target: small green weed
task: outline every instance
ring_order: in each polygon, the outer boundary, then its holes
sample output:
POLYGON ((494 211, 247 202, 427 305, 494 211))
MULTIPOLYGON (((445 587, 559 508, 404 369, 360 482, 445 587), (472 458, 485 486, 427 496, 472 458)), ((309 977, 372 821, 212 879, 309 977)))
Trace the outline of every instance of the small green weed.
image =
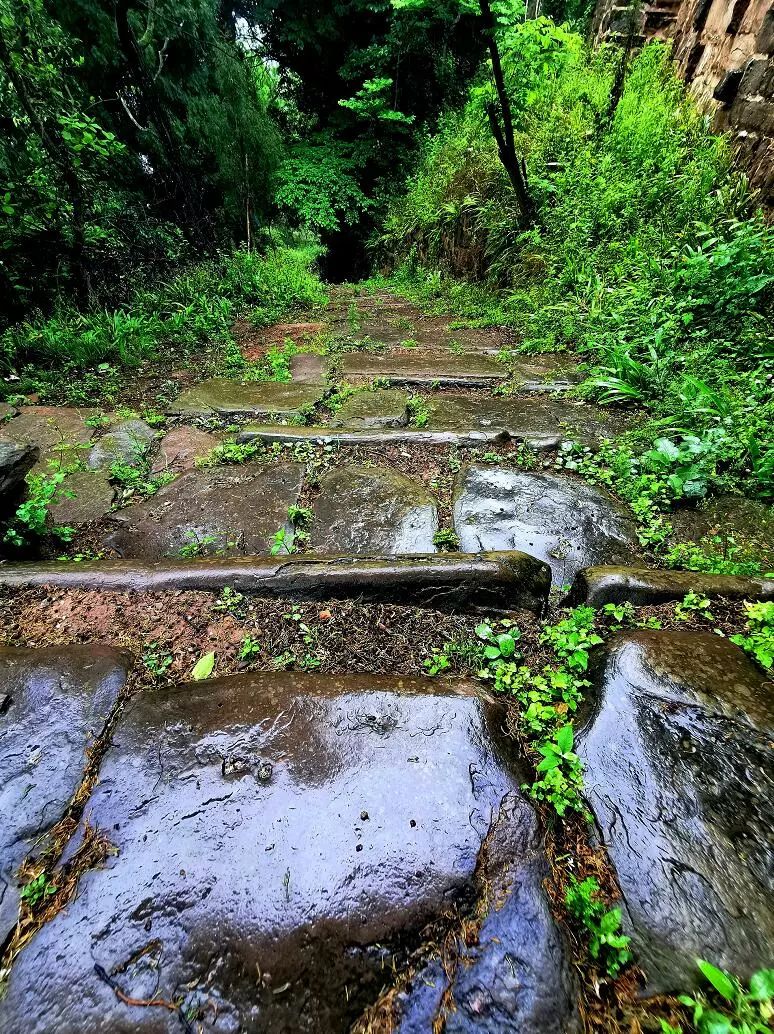
POLYGON ((242 642, 239 655, 240 660, 244 662, 249 662, 259 655, 262 649, 261 644, 250 636, 246 636, 242 642))
POLYGON ((67 469, 58 469, 49 474, 30 474, 27 478, 27 499, 18 507, 4 536, 4 542, 19 547, 50 533, 63 542, 70 542, 75 534, 74 528, 62 526, 49 526, 48 520, 50 507, 60 498, 73 498, 75 494, 62 486, 71 470, 67 469))
POLYGON ((436 532, 433 537, 433 544, 439 549, 453 552, 459 550, 460 541, 459 537, 455 531, 451 529, 443 529, 436 532))
POLYGON ((31 880, 20 889, 20 899, 32 909, 36 908, 48 897, 56 893, 58 889, 56 885, 49 880, 46 873, 40 873, 38 876, 31 880))
POLYGON ((291 531, 285 528, 280 528, 274 534, 271 540, 270 553, 273 557, 283 553, 288 554, 292 554, 298 551, 295 543, 296 535, 291 531))
POLYGON ((191 559, 202 556, 212 546, 218 544, 218 537, 214 535, 199 535, 196 531, 192 530, 185 535, 187 541, 178 549, 178 556, 184 559, 191 559))
POLYGON ((689 592, 682 601, 675 604, 675 616, 678 620, 685 621, 691 620, 691 618, 697 617, 709 621, 714 621, 714 616, 711 611, 711 601, 706 597, 693 592, 689 592))
POLYGON ((151 642, 143 653, 142 660, 149 672, 155 679, 160 680, 166 678, 169 669, 173 663, 173 658, 172 654, 160 650, 155 642, 151 642))
POLYGON ((570 914, 584 929, 588 938, 589 951, 592 958, 602 964, 608 976, 615 978, 632 959, 632 955, 629 949, 630 938, 620 933, 621 919, 621 910, 617 908, 609 909, 600 898, 600 886, 592 876, 582 881, 571 877, 571 884, 566 894, 566 903, 570 914))
POLYGON ((739 646, 754 658, 759 665, 768 671, 774 667, 774 601, 770 601, 755 603, 745 601, 744 605, 747 616, 747 635, 738 634, 731 637, 731 641, 739 646))
POLYGON ((416 395, 409 398, 407 404, 410 416, 410 420, 412 425, 418 428, 425 428, 429 423, 431 412, 426 399, 416 395))

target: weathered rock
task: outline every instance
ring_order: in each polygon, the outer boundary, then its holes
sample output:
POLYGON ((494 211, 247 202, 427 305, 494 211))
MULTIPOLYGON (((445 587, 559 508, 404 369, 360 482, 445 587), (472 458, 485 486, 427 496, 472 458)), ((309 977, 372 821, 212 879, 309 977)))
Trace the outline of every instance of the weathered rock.
POLYGON ((4 402, 0 402, 0 425, 16 415, 17 411, 15 408, 4 402))
POLYGON ((359 555, 421 554, 434 552, 433 537, 438 528, 437 510, 435 501, 420 483, 391 468, 384 467, 347 465, 339 467, 324 475, 320 483, 320 494, 315 504, 315 517, 311 540, 317 551, 359 555))
POLYGON ((106 537, 105 542, 121 556, 151 559, 180 555, 182 550, 193 555, 268 553, 272 535, 280 528, 287 526, 287 508, 296 502, 301 487, 303 465, 291 463, 282 467, 251 464, 236 468, 212 468, 189 472, 161 489, 152 497, 116 513, 109 519, 118 529, 106 537))
POLYGON ((774 842, 774 760, 770 743, 774 734, 774 687, 737 647, 711 633, 637 632, 614 639, 599 679, 599 696, 594 715, 580 736, 578 750, 585 767, 585 794, 618 876, 638 963, 648 976, 648 993, 674 992, 692 986, 698 976, 695 959, 704 958, 743 977, 769 960, 774 936, 774 842))
POLYGON ((555 584, 561 585, 571 581, 580 569, 603 560, 628 563, 636 559, 636 528, 622 506, 606 494, 578 480, 547 473, 520 472, 496 467, 470 466, 460 473, 455 494, 454 513, 455 528, 463 551, 518 549, 544 560, 551 566, 555 584))
POLYGON ((322 355, 311 353, 300 353, 293 356, 290 362, 291 377, 294 383, 315 384, 321 384, 325 381, 326 369, 325 359, 322 355))
POLYGON ((168 471, 178 473, 193 469, 197 459, 205 457, 223 441, 223 435, 210 433, 193 426, 181 425, 168 432, 161 441, 158 453, 153 462, 152 473, 157 474, 168 471))
POLYGON ((513 377, 516 390, 522 392, 544 392, 555 393, 567 390, 579 383, 583 378, 577 366, 562 356, 543 355, 538 359, 517 361, 513 367, 513 377))
POLYGON ((608 603, 630 602, 636 606, 654 605, 683 599, 691 591, 710 598, 765 600, 774 599, 774 579, 722 575, 718 576, 685 571, 674 571, 608 566, 599 566, 580 571, 575 578, 568 599, 571 604, 586 602, 594 606, 602 606, 608 603))
POLYGON ((177 401, 168 407, 168 413, 190 416, 239 415, 259 417, 275 416, 285 418, 299 417, 306 408, 315 404, 323 397, 324 386, 320 384, 288 383, 273 382, 241 384, 227 379, 212 379, 201 383, 181 394, 177 401))
POLYGON ((408 396, 400 390, 377 390, 373 391, 363 390, 348 398, 330 420, 330 427, 347 427, 351 429, 365 429, 402 427, 408 425, 408 396))
POLYGON ((37 447, 32 445, 20 443, 0 435, 0 501, 4 498, 17 491, 24 481, 26 475, 34 465, 39 455, 37 447))
POLYGON ((541 997, 552 998, 555 1014, 571 1014, 567 968, 540 884, 547 868, 534 813, 522 797, 499 704, 480 699, 471 684, 444 687, 416 679, 370 676, 326 678, 290 673, 260 673, 182 686, 136 697, 121 722, 84 818, 110 833, 117 855, 81 879, 78 897, 34 938, 16 960, 0 1013, 2 1028, 65 1034, 105 1028, 114 1033, 179 1029, 180 1015, 218 1031, 344 1033, 429 931, 456 929, 478 898, 481 846, 503 807, 517 825, 509 842, 521 854, 503 859, 513 876, 503 916, 490 914, 513 950, 510 1001, 498 987, 492 994, 517 1013, 505 1030, 539 1031, 540 1009, 528 1025, 533 989, 516 997, 515 986, 538 973, 550 980, 541 997), (127 1006, 107 980, 129 998, 180 1003, 168 1010, 127 1006))
POLYGON ((279 559, 241 558, 150 563, 138 561, 53 562, 0 565, 0 587, 50 586, 118 591, 161 591, 183 589, 219 591, 228 586, 244 593, 307 599, 360 598, 371 601, 390 601, 442 609, 504 610, 525 609, 541 615, 545 609, 551 583, 549 566, 523 553, 507 552, 472 555, 452 554, 383 558, 290 556, 279 559))
POLYGON ((49 473, 51 463, 66 465, 83 460, 85 447, 93 435, 93 429, 86 425, 86 420, 99 414, 97 409, 39 406, 35 407, 22 407, 18 416, 3 426, 3 435, 21 444, 29 444, 39 447, 39 457, 35 471, 49 473))
POLYGON ((456 354, 448 351, 422 352, 405 349, 387 354, 359 351, 346 353, 342 359, 342 372, 345 379, 381 379, 395 385, 419 385, 431 387, 435 384, 474 387, 504 381, 508 376, 508 368, 490 356, 475 354, 456 354))
POLYGON ((119 423, 98 440, 89 453, 88 466, 93 470, 108 468, 115 463, 121 463, 136 467, 141 462, 156 438, 156 432, 146 423, 139 419, 131 419, 119 423))
MULTIPOLYGON (((396 444, 451 445, 471 444, 477 446, 489 443, 508 441, 509 434, 500 428, 486 428, 465 431, 439 430, 412 427, 369 430, 304 426, 266 425, 247 426, 237 436, 237 442, 244 443, 256 441, 289 443, 306 442, 340 445, 392 445, 396 444)), ((561 437, 557 435, 527 435, 523 440, 536 450, 554 449, 561 443, 561 437)))
POLYGON ((49 522, 54 526, 78 527, 98 521, 111 510, 115 496, 115 491, 106 472, 102 471, 79 471, 68 476, 62 483, 55 499, 49 510, 49 522))
POLYGON ((0 698, 7 698, 0 719, 0 853, 0 938, 5 938, 16 921, 19 899, 15 872, 37 841, 60 819, 81 778, 86 762, 86 751, 103 729, 105 720, 125 683, 130 659, 111 647, 94 645, 32 650, 0 648, 0 698))
POLYGON ((551 398, 547 393, 527 398, 485 395, 459 395, 446 392, 429 400, 429 428, 458 431, 503 428, 511 438, 530 440, 541 437, 550 438, 557 443, 566 440, 576 440, 584 444, 595 444, 606 438, 612 438, 631 428, 638 418, 611 409, 551 398))

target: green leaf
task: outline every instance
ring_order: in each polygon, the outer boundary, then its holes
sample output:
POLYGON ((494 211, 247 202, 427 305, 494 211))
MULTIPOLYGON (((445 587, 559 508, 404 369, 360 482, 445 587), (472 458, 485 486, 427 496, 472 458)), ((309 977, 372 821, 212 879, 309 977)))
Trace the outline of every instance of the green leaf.
POLYGON ((193 680, 198 681, 208 679, 214 670, 215 662, 215 653, 211 652, 202 656, 196 664, 192 672, 191 676, 193 680))
POLYGON ((574 738, 572 725, 567 724, 557 731, 556 742, 562 754, 570 753, 573 747, 574 738))
POLYGON ((737 994, 737 988, 732 978, 726 973, 707 961, 701 960, 697 960, 698 967, 704 976, 720 995, 728 1001, 731 1002, 735 1001, 737 994))
POLYGON ((774 969, 763 969, 753 974, 750 981, 750 996, 757 1001, 765 1001, 774 997, 774 969))

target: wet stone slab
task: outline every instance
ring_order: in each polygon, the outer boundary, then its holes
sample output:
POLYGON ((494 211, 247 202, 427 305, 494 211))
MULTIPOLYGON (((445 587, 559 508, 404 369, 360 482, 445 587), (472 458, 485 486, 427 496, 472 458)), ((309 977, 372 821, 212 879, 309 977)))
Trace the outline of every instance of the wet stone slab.
POLYGON ((314 549, 319 552, 360 555, 415 554, 434 552, 433 537, 438 528, 436 502, 420 483, 391 468, 371 466, 347 465, 333 470, 321 479, 319 496, 315 503, 315 515, 311 540, 314 549))
POLYGON ((3 435, 19 443, 35 445, 41 450, 35 472, 50 472, 50 462, 67 465, 84 460, 88 451, 85 447, 92 438, 95 431, 86 424, 86 420, 99 415, 99 411, 95 409, 41 406, 37 407, 22 407, 18 416, 3 425, 3 435))
POLYGON ((346 427, 357 430, 378 428, 403 427, 408 424, 408 397, 405 392, 398 390, 381 389, 373 391, 361 391, 347 399, 330 420, 329 427, 346 427))
POLYGON ((460 431, 501 428, 514 438, 526 438, 541 436, 555 436, 560 440, 576 440, 584 444, 595 444, 606 438, 612 438, 635 426, 638 420, 636 416, 609 409, 536 395, 526 398, 480 394, 468 395, 449 393, 428 400, 430 415, 427 427, 431 429, 460 431))
MULTIPOLYGON (((344 1034, 427 935, 428 923, 453 930, 481 895, 477 867, 484 840, 504 813, 509 817, 508 879, 493 919, 511 961, 501 983, 512 986, 516 1023, 498 1029, 526 1032, 561 1029, 528 1024, 531 997, 551 998, 555 1015, 570 1014, 569 980, 556 929, 549 919, 541 883, 547 872, 535 816, 518 789, 521 778, 502 735, 502 705, 480 699, 470 684, 447 686, 417 679, 365 676, 329 678, 293 673, 258 673, 150 692, 136 698, 123 716, 84 819, 110 832, 117 854, 81 879, 77 898, 33 939, 16 960, 0 1011, 0 1026, 33 1034, 161 1032, 200 1028, 218 1032, 344 1034), (127 1006, 108 981, 125 997, 178 1003, 181 1011, 127 1006), (544 990, 515 991, 537 973, 549 981, 544 990)), ((465 1030, 492 1030, 473 1021, 465 1030)))
POLYGON ((530 359, 518 359, 513 366, 513 378, 516 391, 557 393, 568 390, 582 381, 583 377, 576 364, 564 356, 541 356, 530 359))
POLYGON ((290 362, 291 377, 294 383, 315 384, 320 384, 325 380, 326 368, 326 362, 322 355, 310 353, 300 353, 293 356, 290 362))
POLYGON ((683 990, 697 983, 696 957, 706 959, 744 978, 769 962, 774 941, 774 755, 774 686, 740 649, 711 633, 643 632, 622 635, 613 641, 597 680, 598 699, 594 713, 579 738, 578 750, 585 767, 585 793, 617 873, 637 962, 648 976, 647 990, 653 994, 683 990))
POLYGON ((78 527, 98 521, 110 511, 115 497, 115 491, 107 473, 103 471, 77 471, 70 475, 63 481, 49 510, 49 523, 54 526, 78 527))
POLYGON ((177 401, 168 407, 167 412, 186 416, 239 415, 262 417, 274 416, 287 418, 300 416, 303 410, 319 401, 324 393, 324 388, 321 384, 287 383, 272 382, 244 384, 226 379, 212 379, 201 383, 181 394, 177 401))
POLYGON ((283 467, 249 464, 236 468, 213 468, 191 471, 161 489, 149 499, 126 508, 110 517, 108 527, 115 528, 103 540, 122 557, 152 559, 175 556, 199 556, 268 553, 272 536, 278 529, 287 525, 287 508, 296 502, 301 486, 304 466, 291 462, 283 467))
POLYGON ((137 466, 156 440, 157 434, 148 424, 138 418, 120 422, 99 438, 89 453, 87 463, 91 470, 108 469, 115 463, 137 466))
POLYGON ((460 472, 455 492, 454 522, 462 550, 469 552, 509 549, 517 549, 543 560, 551 566, 554 585, 570 583, 580 569, 604 562, 627 564, 637 561, 636 527, 621 504, 605 493, 578 480, 547 473, 520 472, 492 466, 469 466, 460 472))
POLYGON ((345 379, 384 379, 396 385, 404 384, 430 387, 437 383, 464 386, 478 386, 497 383, 508 379, 508 368, 493 358, 485 355, 456 354, 442 351, 433 352, 405 349, 385 354, 361 351, 345 353, 342 359, 342 374, 345 379))
POLYGON ((207 457, 224 439, 224 435, 209 433, 193 426, 181 425, 168 432, 161 441, 152 466, 152 473, 174 472, 179 473, 194 469, 197 459, 207 457))
POLYGON ((32 650, 0 648, 0 813, 3 817, 0 832, 0 937, 4 938, 16 922, 19 902, 16 871, 35 843, 60 819, 80 781, 86 764, 86 750, 101 733, 107 717, 125 683, 128 670, 128 658, 110 647, 94 645, 32 650))

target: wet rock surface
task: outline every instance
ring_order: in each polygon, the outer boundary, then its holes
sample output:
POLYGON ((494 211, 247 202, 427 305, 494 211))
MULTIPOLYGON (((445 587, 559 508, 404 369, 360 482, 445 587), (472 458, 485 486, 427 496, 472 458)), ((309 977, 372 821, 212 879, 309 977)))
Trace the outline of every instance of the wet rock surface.
POLYGON ((194 469, 196 460, 207 456, 223 441, 224 435, 210 433, 189 425, 181 425, 168 432, 160 442, 159 449, 152 466, 152 473, 157 474, 168 471, 178 473, 194 469))
MULTIPOLYGON (((479 698, 473 685, 444 686, 421 680, 366 676, 327 679, 293 673, 262 673, 166 689, 137 697, 121 721, 84 818, 109 832, 118 854, 82 878, 78 898, 36 936, 16 961, 0 1012, 3 1028, 64 1034, 94 1030, 121 1032, 178 1030, 182 1015, 212 1031, 345 1032, 389 980, 389 974, 425 936, 428 923, 454 927, 479 897, 477 870, 483 842, 506 807, 515 819, 510 840, 508 905, 491 917, 501 934, 527 944, 536 961, 511 960, 514 981, 535 971, 544 956, 566 973, 540 883, 544 868, 534 816, 519 793, 520 774, 501 735, 502 707, 479 698), (168 1002, 168 1008, 133 1007, 120 1000, 109 980, 128 998, 168 1002)), ((559 1013, 568 1011, 567 988, 557 976, 541 994, 559 1013)), ((499 991, 498 1007, 529 1012, 532 990, 509 1003, 499 991)), ((461 984, 460 1001, 471 1000, 461 984)))
POLYGON ((619 636, 609 649, 599 677, 597 708, 580 736, 578 751, 585 766, 585 794, 619 879, 638 963, 648 975, 648 993, 675 992, 696 984, 696 957, 706 959, 744 978, 769 958, 774 936, 774 840, 774 759, 771 741, 774 734, 774 685, 733 645, 711 633, 639 632, 619 636))
POLYGON ((283 417, 298 417, 303 409, 318 402, 324 393, 323 385, 317 384, 268 382, 243 384, 225 379, 212 379, 203 382, 182 393, 176 402, 167 407, 168 413, 190 416, 206 416, 215 414, 240 415, 262 417, 274 416, 283 417))
POLYGON ((34 465, 38 457, 38 451, 36 447, 25 443, 20 443, 4 437, 0 432, 0 507, 4 498, 15 493, 23 483, 26 475, 34 465))
POLYGON ((319 496, 315 504, 315 516, 311 540, 315 551, 358 555, 371 554, 375 555, 429 553, 434 552, 433 537, 438 527, 437 508, 434 500, 421 484, 396 470, 385 467, 348 465, 333 470, 321 479, 319 496))
POLYGON ((110 517, 110 526, 116 529, 105 536, 105 543, 121 556, 154 559, 172 556, 206 556, 216 554, 265 554, 269 552, 270 539, 277 530, 287 525, 287 508, 296 502, 301 487, 303 468, 301 464, 290 463, 282 467, 271 467, 249 464, 236 468, 210 468, 188 472, 146 500, 130 506, 110 517))
POLYGON ((636 528, 621 505, 605 494, 581 481, 552 474, 515 471, 491 466, 471 466, 461 470, 455 492, 454 521, 462 550, 469 552, 496 549, 519 549, 549 563, 555 584, 570 583, 580 569, 605 560, 629 563, 636 559, 636 528))
POLYGON ((78 527, 98 521, 110 511, 115 498, 115 490, 106 471, 77 471, 67 477, 62 483, 55 499, 49 510, 49 523, 53 526, 78 527))
POLYGON ((99 439, 90 451, 87 462, 90 469, 98 470, 108 468, 115 463, 120 463, 135 466, 139 464, 157 437, 155 431, 144 421, 137 419, 129 419, 116 425, 99 439))
POLYGON ((334 415, 329 422, 330 427, 346 427, 354 429, 392 428, 406 426, 408 422, 408 396, 402 391, 381 389, 373 391, 361 391, 347 399, 334 415))
POLYGON ((576 577, 568 597, 569 604, 585 602, 597 607, 610 603, 629 602, 638 607, 682 600, 691 592, 714 598, 738 600, 774 600, 774 578, 763 578, 723 575, 710 575, 694 572, 608 566, 600 566, 582 570, 576 577))
POLYGON ((290 362, 291 377, 294 383, 320 384, 325 380, 326 366, 323 355, 308 353, 300 353, 293 356, 290 362))
POLYGON ((97 409, 37 406, 21 408, 18 416, 3 425, 2 435, 22 444, 30 444, 39 448, 39 458, 35 468, 36 472, 50 473, 50 462, 67 465, 81 461, 85 455, 85 447, 94 434, 93 429, 87 426, 86 420, 99 414, 97 409))
POLYGON ((475 386, 507 380, 508 368, 489 356, 474 354, 456 354, 449 352, 422 352, 406 349, 385 354, 360 351, 346 353, 342 358, 341 367, 344 379, 384 379, 394 384, 430 386, 437 384, 452 384, 466 386, 475 386))
POLYGON ((676 512, 670 519, 676 541, 691 541, 700 542, 704 539, 719 536, 723 539, 730 535, 738 547, 756 556, 767 571, 774 570, 774 509, 769 505, 740 496, 720 496, 706 501, 695 509, 686 509, 676 512))
POLYGON ((556 393, 568 390, 582 381, 583 377, 576 364, 564 356, 544 355, 533 359, 518 360, 513 367, 513 377, 515 390, 525 392, 541 392, 556 393))
POLYGON ((125 683, 129 660, 115 649, 93 645, 31 650, 0 648, 0 812, 3 818, 0 828, 0 937, 4 938, 16 922, 19 902, 16 871, 37 840, 59 820, 81 779, 86 763, 86 750, 103 731, 105 720, 125 683))

